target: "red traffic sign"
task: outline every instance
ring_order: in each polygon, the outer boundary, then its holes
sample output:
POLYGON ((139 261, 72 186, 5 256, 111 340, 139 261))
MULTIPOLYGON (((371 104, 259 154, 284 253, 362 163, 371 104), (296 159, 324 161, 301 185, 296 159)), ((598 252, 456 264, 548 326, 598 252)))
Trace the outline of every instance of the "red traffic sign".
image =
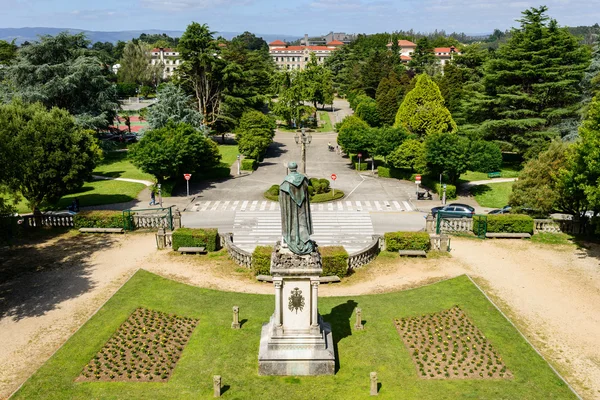
POLYGON ((362 153, 359 153, 357 154, 358 158, 362 158, 362 153))
POLYGON ((184 174, 184 176, 185 180, 189 181, 191 177, 191 174, 184 174))
POLYGON ((337 175, 335 174, 331 174, 331 179, 335 181, 337 179, 337 175))
POLYGON ((416 175, 415 180, 417 181, 421 181, 421 175, 416 175))

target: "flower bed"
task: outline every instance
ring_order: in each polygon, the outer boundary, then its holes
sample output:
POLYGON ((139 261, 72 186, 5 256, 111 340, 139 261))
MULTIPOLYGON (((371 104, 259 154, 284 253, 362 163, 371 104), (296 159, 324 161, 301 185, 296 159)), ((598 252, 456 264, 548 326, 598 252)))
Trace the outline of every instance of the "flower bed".
POLYGON ((170 377, 179 358, 198 322, 197 319, 182 317, 142 308, 138 308, 120 327, 104 346, 84 368, 77 381, 167 381, 170 377))
POLYGON ((395 320, 396 327, 418 370, 417 375, 424 379, 487 379, 512 378, 512 374, 508 369, 489 341, 469 319, 459 307, 456 306, 450 309, 437 313, 395 320))

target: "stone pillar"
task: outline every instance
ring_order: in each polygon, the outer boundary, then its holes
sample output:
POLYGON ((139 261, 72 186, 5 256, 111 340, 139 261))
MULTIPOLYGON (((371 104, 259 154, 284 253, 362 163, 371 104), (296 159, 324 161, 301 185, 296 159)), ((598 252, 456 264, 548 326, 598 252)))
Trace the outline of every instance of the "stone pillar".
POLYGON ((317 301, 318 297, 318 289, 320 281, 316 279, 312 279, 311 282, 312 293, 311 312, 311 333, 317 333, 320 331, 318 321, 318 305, 317 301))
POLYGON ((232 329, 240 329, 239 316, 239 307, 237 306, 233 306, 233 316, 232 329))
POLYGON ((221 376, 220 376, 217 375, 213 376, 213 387, 214 397, 221 397, 221 376))
POLYGON ((173 229, 181 228, 182 227, 181 222, 181 213, 177 208, 173 213, 172 217, 173 219, 173 229))
POLYGON ((274 324, 275 332, 279 335, 283 333, 282 322, 282 311, 281 307, 282 291, 282 279, 273 277, 273 281, 275 289, 275 309, 274 313, 275 319, 274 324))
POLYGON ((435 232, 435 219, 432 214, 428 214, 426 218, 426 232, 435 232))
POLYGON ((157 248, 160 249, 164 249, 166 246, 166 238, 165 229, 163 228, 159 228, 157 234, 156 233, 157 248))
POLYGON ((377 373, 375 372, 371 372, 370 375, 370 394, 371 396, 375 396, 378 395, 378 390, 377 373))
POLYGON ((366 328, 365 327, 362 323, 362 311, 361 309, 357 307, 356 310, 356 322, 354 325, 354 329, 359 330, 357 331, 361 331, 366 328))

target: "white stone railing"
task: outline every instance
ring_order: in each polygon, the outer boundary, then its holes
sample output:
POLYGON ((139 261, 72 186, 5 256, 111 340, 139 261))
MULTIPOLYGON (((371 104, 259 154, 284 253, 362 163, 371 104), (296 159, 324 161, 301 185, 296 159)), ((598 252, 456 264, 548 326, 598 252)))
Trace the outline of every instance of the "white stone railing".
POLYGON ((369 245, 363 249, 357 252, 350 254, 348 260, 348 267, 349 271, 359 268, 371 262, 379 253, 382 246, 382 236, 378 235, 373 235, 372 237, 373 241, 369 245))
MULTIPOLYGON (((473 218, 442 218, 440 222, 440 233, 473 233, 473 218)), ((429 233, 436 233, 436 218, 429 214, 426 220, 426 231, 429 233)))
POLYGON ((74 227, 73 216, 71 215, 29 215, 23 217, 23 225, 28 228, 32 228, 45 226, 56 227, 74 227))
MULTIPOLYGON (((557 233, 561 232, 561 224, 556 221, 552 219, 534 219, 534 233, 557 233)), ((565 228, 567 227, 565 224, 565 228)), ((570 222, 572 221, 567 221, 570 222)))
POLYGON ((226 233, 219 235, 221 239, 221 246, 226 249, 231 259, 239 265, 246 268, 251 268, 252 264, 252 254, 246 251, 241 249, 234 244, 233 239, 233 233, 226 233))

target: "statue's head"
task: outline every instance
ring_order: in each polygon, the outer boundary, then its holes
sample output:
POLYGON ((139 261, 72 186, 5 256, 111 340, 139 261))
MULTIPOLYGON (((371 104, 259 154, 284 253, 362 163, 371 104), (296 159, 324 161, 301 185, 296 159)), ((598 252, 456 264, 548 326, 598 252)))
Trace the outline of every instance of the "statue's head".
POLYGON ((288 164, 288 168, 290 171, 291 172, 297 172, 297 170, 298 166, 296 162, 291 162, 289 163, 288 164))

